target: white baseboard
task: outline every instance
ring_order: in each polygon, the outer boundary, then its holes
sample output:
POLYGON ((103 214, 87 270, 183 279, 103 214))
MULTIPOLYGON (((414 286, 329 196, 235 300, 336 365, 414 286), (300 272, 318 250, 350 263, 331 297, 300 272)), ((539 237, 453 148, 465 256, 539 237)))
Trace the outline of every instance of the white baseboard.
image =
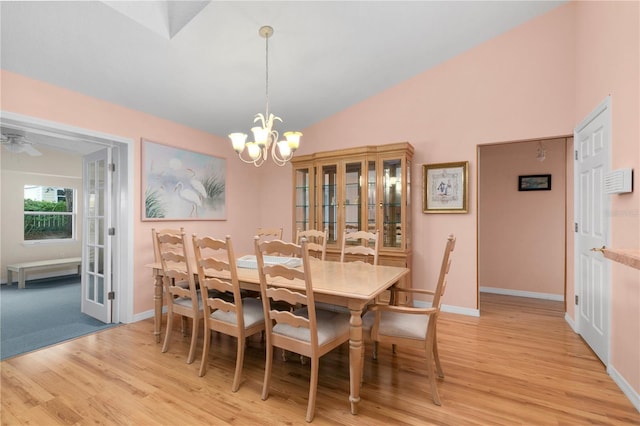
POLYGON ((576 325, 574 320, 570 317, 568 313, 565 312, 565 317, 564 315, 565 320, 574 332, 574 333, 578 333, 576 325))
POLYGON ((479 317, 480 313, 479 309, 464 308, 456 306, 442 304, 441 307, 442 312, 445 312, 466 315, 470 316, 479 317))
POLYGON ((607 368, 608 373, 630 401, 639 413, 640 411, 640 394, 633 389, 633 388, 624 378, 613 366, 609 365, 607 368))
MULTIPOLYGON (((477 317, 479 317, 480 313, 478 309, 463 308, 456 306, 441 304, 441 311, 444 312, 459 314, 477 317)), ((416 307, 427 308, 431 306, 430 302, 422 301, 414 301, 414 304, 416 307)))
POLYGON ((557 301, 564 301, 564 295, 545 293, 525 291, 521 291, 517 290, 488 287, 480 286, 480 292, 499 294, 522 297, 525 297, 541 299, 557 301))
MULTIPOLYGON (((153 318, 155 314, 155 310, 153 309, 151 310, 145 311, 134 315, 133 320, 133 322, 136 322, 148 319, 149 318, 153 318)), ((167 310, 167 306, 164 306, 162 312, 164 314, 166 314, 167 310)))

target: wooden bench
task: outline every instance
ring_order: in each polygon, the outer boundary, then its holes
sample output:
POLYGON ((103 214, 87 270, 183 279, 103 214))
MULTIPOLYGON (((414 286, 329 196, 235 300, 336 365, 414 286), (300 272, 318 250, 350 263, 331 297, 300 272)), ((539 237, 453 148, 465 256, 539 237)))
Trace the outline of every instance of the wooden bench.
POLYGON ((27 270, 48 268, 54 267, 75 266, 78 268, 78 274, 80 274, 81 261, 81 257, 76 257, 72 258, 66 258, 35 261, 17 263, 11 264, 7 266, 7 285, 13 285, 13 272, 18 272, 18 287, 21 289, 25 288, 25 273, 27 270))

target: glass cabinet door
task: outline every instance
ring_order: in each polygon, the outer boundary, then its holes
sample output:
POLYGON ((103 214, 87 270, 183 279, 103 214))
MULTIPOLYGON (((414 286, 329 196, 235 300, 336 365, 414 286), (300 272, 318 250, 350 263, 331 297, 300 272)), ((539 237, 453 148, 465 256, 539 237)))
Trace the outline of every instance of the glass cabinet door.
POLYGON ((328 229, 327 245, 337 245, 339 228, 338 225, 338 196, 337 177, 338 169, 337 164, 326 164, 320 166, 320 188, 321 192, 319 196, 321 229, 328 229))
POLYGON ((344 163, 344 198, 343 202, 344 208, 344 228, 348 233, 363 229, 363 212, 361 199, 362 195, 363 175, 363 161, 349 162, 344 163))
POLYGON ((402 161, 399 157, 395 159, 382 159, 382 166, 382 227, 381 231, 382 235, 382 248, 403 248, 404 229, 402 229, 403 183, 403 172, 402 161))
POLYGON ((315 183, 313 177, 313 166, 302 166, 294 170, 295 190, 295 205, 294 209, 295 231, 299 230, 305 230, 313 228, 313 215, 314 187, 315 183))

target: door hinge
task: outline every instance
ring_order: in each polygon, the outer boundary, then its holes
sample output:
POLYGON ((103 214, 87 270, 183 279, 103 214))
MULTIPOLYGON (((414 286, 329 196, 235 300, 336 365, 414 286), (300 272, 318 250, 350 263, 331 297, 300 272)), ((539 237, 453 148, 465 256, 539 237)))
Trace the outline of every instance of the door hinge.
POLYGON ((578 230, 578 224, 576 221, 574 224, 574 232, 576 232, 577 234, 578 230))
POLYGON ((115 172, 115 163, 109 163, 108 168, 109 171, 111 172, 115 172))
POLYGON ((579 296, 577 295, 575 295, 575 305, 578 305, 579 301, 579 296))
POLYGON ((110 293, 109 291, 107 295, 108 300, 114 300, 115 298, 115 293, 114 291, 110 291, 110 293))
POLYGON ((575 155, 575 159, 577 162, 578 158, 578 151, 576 150, 574 151, 575 155))
POLYGON ((109 228, 108 229, 108 235, 110 236, 114 236, 115 234, 115 228, 113 227, 109 228))

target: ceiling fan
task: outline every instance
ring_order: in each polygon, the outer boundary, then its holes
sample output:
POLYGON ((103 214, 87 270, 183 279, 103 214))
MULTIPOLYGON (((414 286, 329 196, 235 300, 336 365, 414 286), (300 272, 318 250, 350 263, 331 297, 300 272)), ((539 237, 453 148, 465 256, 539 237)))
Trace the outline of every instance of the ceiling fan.
POLYGON ((33 147, 33 143, 27 140, 24 135, 12 133, 3 134, 0 135, 0 142, 4 148, 13 153, 26 153, 31 156, 39 156, 43 154, 33 147))

